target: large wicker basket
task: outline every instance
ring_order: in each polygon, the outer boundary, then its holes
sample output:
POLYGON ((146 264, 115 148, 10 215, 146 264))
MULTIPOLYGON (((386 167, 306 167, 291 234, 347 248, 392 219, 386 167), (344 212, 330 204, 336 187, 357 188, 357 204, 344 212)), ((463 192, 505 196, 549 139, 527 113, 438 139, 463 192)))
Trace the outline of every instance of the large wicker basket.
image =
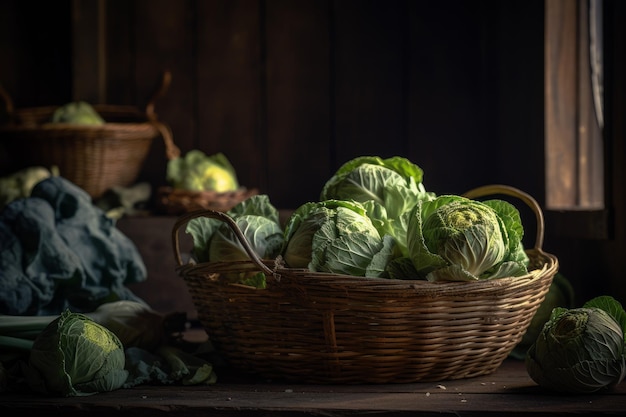
POLYGON ((537 309, 543 300, 558 269, 558 258, 542 250, 544 222, 541 208, 532 197, 512 187, 492 185, 470 191, 465 195, 473 199, 492 194, 505 194, 520 198, 534 210, 537 218, 536 246, 527 252, 531 260, 531 272, 524 276, 472 282, 429 282, 421 280, 397 280, 368 278, 311 272, 307 270, 284 268, 272 261, 258 259, 231 218, 223 213, 208 211, 190 213, 179 218, 171 234, 178 273, 186 282, 202 323, 214 345, 234 369, 268 378, 277 378, 306 383, 403 383, 467 378, 492 373, 520 341, 537 309), (182 263, 178 230, 198 215, 220 219, 232 227, 251 259, 237 263, 182 263), (267 276, 267 289, 259 289, 226 282, 225 273, 262 270, 267 276))
POLYGON ((6 151, 10 172, 29 166, 58 167, 60 175, 86 190, 93 198, 97 198, 113 186, 129 186, 136 180, 150 148, 153 139, 160 135, 164 140, 168 157, 176 157, 180 152, 173 142, 170 128, 158 121, 154 109, 154 101, 168 88, 171 77, 169 72, 165 72, 162 79, 143 112, 133 106, 93 105, 95 109, 107 123, 95 126, 48 122, 58 106, 14 109, 11 98, 5 90, 0 87, 0 98, 4 101, 9 119, 8 123, 0 127, 0 146, 6 151))

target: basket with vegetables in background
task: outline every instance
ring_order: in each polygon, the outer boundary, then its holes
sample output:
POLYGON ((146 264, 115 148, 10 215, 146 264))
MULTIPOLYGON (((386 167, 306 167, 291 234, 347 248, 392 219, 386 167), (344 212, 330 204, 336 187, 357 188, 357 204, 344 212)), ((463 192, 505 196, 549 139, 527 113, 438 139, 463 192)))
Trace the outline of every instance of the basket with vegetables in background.
POLYGON ((258 193, 258 189, 250 189, 240 186, 235 169, 226 156, 221 152, 211 155, 206 155, 202 150, 193 149, 182 156, 168 159, 166 178, 170 185, 161 187, 157 190, 157 210, 170 215, 177 215, 202 209, 206 210, 227 211, 242 201, 258 193))
POLYGON ((402 157, 383 158, 365 156, 345 163, 325 185, 317 202, 307 202, 294 211, 283 227, 278 223, 275 209, 264 195, 248 199, 227 212, 199 211, 180 216, 171 234, 179 275, 185 280, 198 312, 198 317, 218 351, 237 370, 266 377, 313 383, 402 383, 466 378, 492 373, 521 340, 535 312, 543 300, 558 269, 558 258, 543 251, 544 215, 534 197, 507 185, 487 185, 460 195, 435 195, 422 185, 422 169, 402 157), (527 249, 522 244, 524 232, 519 211, 512 203, 487 196, 504 195, 520 200, 532 209, 537 223, 534 247, 527 249), (190 262, 183 262, 178 234, 183 227, 195 240, 190 262))
POLYGON ((154 101, 168 89, 172 75, 166 70, 143 112, 132 106, 99 104, 93 105, 83 101, 70 102, 63 106, 54 106, 14 109, 12 99, 6 91, 0 87, 0 99, 4 102, 9 121, 0 127, 0 144, 5 150, 12 171, 32 166, 57 167, 59 174, 85 190, 95 199, 101 197, 106 191, 115 186, 126 187, 134 183, 147 156, 154 137, 163 137, 168 158, 176 158, 180 152, 174 143, 169 127, 159 121, 154 111, 154 101))

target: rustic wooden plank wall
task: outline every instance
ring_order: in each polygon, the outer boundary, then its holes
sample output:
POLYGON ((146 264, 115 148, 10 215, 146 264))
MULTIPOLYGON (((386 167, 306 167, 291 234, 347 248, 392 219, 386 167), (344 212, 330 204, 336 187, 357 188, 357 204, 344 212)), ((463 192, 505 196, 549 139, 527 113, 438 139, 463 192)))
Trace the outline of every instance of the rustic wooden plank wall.
MULTIPOLYGON (((198 148, 208 153, 223 152, 235 166, 242 184, 268 194, 277 207, 290 208, 317 198, 323 184, 342 163, 358 155, 405 156, 424 168, 426 186, 439 193, 460 192, 490 182, 502 182, 528 189, 540 197, 543 192, 541 176, 542 153, 512 143, 516 134, 522 130, 524 137, 540 137, 540 123, 511 127, 496 124, 499 116, 523 112, 528 120, 541 120, 541 28, 543 2, 513 2, 505 7, 493 0, 440 2, 333 0, 238 0, 232 1, 102 0, 98 2, 78 0, 70 3, 75 28, 85 28, 94 11, 104 14, 105 30, 94 27, 90 37, 103 32, 104 54, 85 43, 75 43, 70 69, 82 82, 72 90, 72 98, 143 107, 163 69, 172 71, 173 80, 169 91, 155 103, 158 116, 172 128, 176 142, 183 152, 198 148), (520 77, 517 87, 535 92, 520 103, 507 101, 508 109, 499 105, 508 98, 499 96, 501 64, 525 64, 508 68, 520 77), (507 155, 514 146, 519 155, 540 168, 537 177, 515 174, 509 163, 494 162, 493 154, 507 155), (105 92, 98 90, 99 75, 92 70, 96 59, 105 59, 105 92), (534 44, 511 53, 507 38, 518 38, 534 44), (515 33, 497 22, 508 12, 507 19, 514 23, 515 33), (88 88, 91 75, 93 88, 88 88)), ((156 187, 165 183, 166 158, 163 143, 156 139, 138 180, 148 180, 156 187)), ((21 104, 60 104, 68 96, 36 97, 9 78, 8 87, 21 104)))
MULTIPOLYGON (((12 1, 3 2, 0 14, 0 81, 12 96, 17 107, 44 105, 52 102, 70 100, 72 74, 69 70, 71 59, 70 39, 71 33, 71 15, 69 11, 70 0, 61 0, 42 4, 32 0, 12 1)), ((0 108, 4 108, 4 103, 0 103, 0 108)))
MULTIPOLYGON (((196 148, 209 153, 224 152, 237 169, 242 184, 268 194, 277 206, 291 208, 317 197, 324 182, 340 164, 358 155, 406 156, 424 168, 426 185, 439 192, 460 192, 483 183, 516 181, 515 185, 528 189, 529 177, 510 175, 511 170, 494 166, 492 150, 506 155, 508 131, 499 131, 493 120, 499 109, 497 68, 508 45, 493 40, 519 35, 496 25, 500 4, 492 1, 431 3, 404 1, 308 1, 256 0, 183 2, 153 1, 107 1, 107 31, 109 82, 107 99, 141 104, 162 69, 172 70, 173 81, 169 91, 157 104, 158 115, 171 126, 177 143, 183 152, 196 148)), ((164 181, 164 146, 156 141, 141 177, 157 184, 164 181)), ((541 72, 540 50, 528 47, 523 52, 525 82, 534 83, 541 72)), ((529 19, 541 22, 541 2, 534 2, 520 17, 526 25, 519 28, 533 34, 529 19)), ((538 117, 540 108, 520 105, 504 112, 536 109, 538 117)), ((543 155, 529 152, 527 156, 540 164, 543 155)), ((533 99, 541 99, 541 87, 537 83, 533 99)), ((537 36, 522 38, 541 41, 540 29, 537 36)), ((76 59, 90 60, 90 51, 83 51, 87 55, 76 59)))

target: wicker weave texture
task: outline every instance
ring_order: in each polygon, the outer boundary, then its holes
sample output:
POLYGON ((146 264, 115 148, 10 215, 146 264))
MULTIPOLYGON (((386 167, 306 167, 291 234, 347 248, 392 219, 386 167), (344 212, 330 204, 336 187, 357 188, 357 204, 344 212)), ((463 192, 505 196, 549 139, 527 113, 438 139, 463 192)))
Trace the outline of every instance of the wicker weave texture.
POLYGON ((201 322, 218 350, 235 369, 267 377, 314 383, 402 383, 466 378, 491 373, 499 366, 521 339, 550 285, 558 264, 552 255, 529 253, 537 261, 545 262, 542 268, 526 277, 471 283, 435 283, 334 276, 277 269, 276 275, 268 276, 269 289, 261 290, 222 281, 223 276, 257 267, 251 261, 245 269, 240 265, 208 265, 188 266, 180 270, 190 291, 201 322))
POLYGON ((250 261, 222 263, 183 264, 178 239, 178 230, 191 219, 201 215, 228 220, 223 213, 199 212, 182 216, 174 226, 172 237, 178 273, 186 282, 202 324, 221 355, 236 369, 261 376, 307 383, 359 384, 370 383, 403 383, 467 378, 492 373, 520 341, 549 288, 558 267, 557 258, 538 247, 527 250, 531 263, 531 272, 525 276, 470 282, 431 282, 420 280, 395 280, 320 273, 281 267, 279 260, 261 260, 249 251, 250 261), (259 270, 267 275, 267 289, 258 289, 228 282, 229 274, 259 270))

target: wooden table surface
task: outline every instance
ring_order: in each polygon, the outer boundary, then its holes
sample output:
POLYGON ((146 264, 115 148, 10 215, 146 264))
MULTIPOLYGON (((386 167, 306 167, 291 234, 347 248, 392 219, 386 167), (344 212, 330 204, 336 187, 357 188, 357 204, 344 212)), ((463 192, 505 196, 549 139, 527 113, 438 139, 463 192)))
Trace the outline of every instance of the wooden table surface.
POLYGON ((557 395, 545 392, 530 379, 522 362, 508 358, 493 374, 462 380, 403 384, 369 385, 308 385, 282 382, 260 381, 249 378, 223 379, 213 386, 142 386, 84 397, 60 398, 46 398, 41 396, 0 394, 0 416, 6 417, 14 415, 81 416, 226 416, 299 416, 350 417, 363 415, 380 417, 405 416, 557 416, 572 415, 579 416, 626 415, 626 382, 609 392, 587 395, 557 395))

